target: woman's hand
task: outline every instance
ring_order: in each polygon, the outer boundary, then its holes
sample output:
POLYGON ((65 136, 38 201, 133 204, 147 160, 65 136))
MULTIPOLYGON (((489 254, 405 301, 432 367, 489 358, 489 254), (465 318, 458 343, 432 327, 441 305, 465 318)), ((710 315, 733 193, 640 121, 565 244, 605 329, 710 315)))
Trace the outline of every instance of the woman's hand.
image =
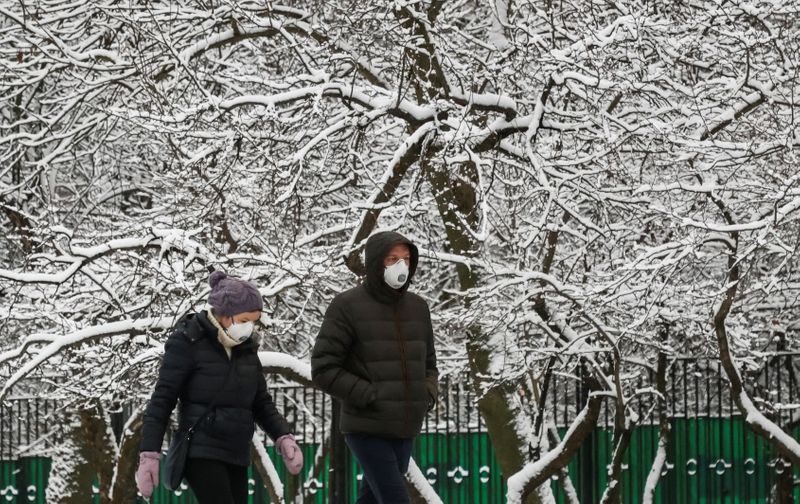
POLYGON ((303 455, 301 450, 292 434, 287 434, 277 439, 276 444, 278 451, 281 455, 289 472, 293 475, 298 475, 303 466, 303 455))
POLYGON ((159 483, 159 471, 160 453, 147 451, 139 454, 139 465, 135 477, 139 493, 146 499, 150 498, 155 488, 159 483))

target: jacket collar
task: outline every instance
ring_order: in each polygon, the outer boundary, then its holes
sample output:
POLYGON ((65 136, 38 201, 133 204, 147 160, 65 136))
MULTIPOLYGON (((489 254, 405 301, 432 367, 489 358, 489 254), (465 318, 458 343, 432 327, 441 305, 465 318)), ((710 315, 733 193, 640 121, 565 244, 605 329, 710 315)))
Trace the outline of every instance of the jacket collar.
MULTIPOLYGON (((222 348, 222 344, 218 340, 218 329, 208 318, 214 315, 209 314, 207 310, 200 310, 193 319, 196 323, 201 337, 208 338, 214 343, 218 345, 222 348)), ((231 349, 235 354, 238 351, 255 351, 258 349, 258 345, 255 336, 251 336, 250 338, 231 349)))

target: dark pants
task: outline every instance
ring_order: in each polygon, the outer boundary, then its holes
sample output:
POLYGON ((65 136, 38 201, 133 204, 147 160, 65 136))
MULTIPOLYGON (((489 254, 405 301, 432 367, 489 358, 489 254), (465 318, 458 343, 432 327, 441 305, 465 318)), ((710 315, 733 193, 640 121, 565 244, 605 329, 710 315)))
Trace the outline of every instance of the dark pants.
POLYGON ((186 464, 185 477, 199 504, 247 504, 248 490, 247 467, 229 464, 216 460, 197 458, 189 458, 186 464))
POLYGON ((356 504, 406 504, 410 502, 404 481, 404 476, 408 469, 411 455, 413 440, 382 437, 368 434, 353 433, 345 435, 345 441, 361 466, 364 476, 360 484, 356 504))

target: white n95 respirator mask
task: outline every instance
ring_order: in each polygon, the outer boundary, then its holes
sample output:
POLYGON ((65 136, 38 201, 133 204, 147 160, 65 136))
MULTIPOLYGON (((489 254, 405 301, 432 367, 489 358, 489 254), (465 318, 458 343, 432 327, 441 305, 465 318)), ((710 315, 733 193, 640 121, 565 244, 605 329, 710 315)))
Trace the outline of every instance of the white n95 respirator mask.
POLYGON ((386 267, 384 273, 384 279, 387 284, 394 289, 399 289, 405 285, 409 275, 409 269, 404 260, 401 259, 394 264, 386 267))
POLYGON ((238 343, 240 343, 248 339, 252 334, 254 330, 254 322, 250 321, 243 323, 235 323, 228 327, 226 331, 229 336, 238 343))

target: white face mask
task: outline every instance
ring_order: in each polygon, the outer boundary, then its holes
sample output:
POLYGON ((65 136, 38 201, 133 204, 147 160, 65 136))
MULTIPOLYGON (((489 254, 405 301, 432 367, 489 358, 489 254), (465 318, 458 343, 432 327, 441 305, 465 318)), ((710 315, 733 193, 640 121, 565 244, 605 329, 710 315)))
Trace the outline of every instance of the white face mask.
POLYGON ((250 321, 243 323, 234 323, 226 329, 227 334, 234 340, 238 343, 240 343, 246 340, 251 336, 254 329, 254 322, 250 321))
POLYGON ((384 279, 387 284, 394 289, 399 289, 403 287, 408 279, 409 269, 404 260, 400 259, 398 262, 385 268, 384 275, 384 279))

